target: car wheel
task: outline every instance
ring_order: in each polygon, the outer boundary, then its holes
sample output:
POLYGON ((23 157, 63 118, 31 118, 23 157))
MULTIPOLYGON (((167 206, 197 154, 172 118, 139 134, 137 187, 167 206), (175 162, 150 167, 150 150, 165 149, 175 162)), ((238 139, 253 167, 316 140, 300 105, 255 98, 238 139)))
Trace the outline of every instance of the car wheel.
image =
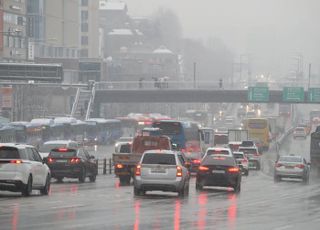
POLYGON ((259 162, 256 162, 256 170, 260 170, 261 167, 259 162))
POLYGON ((80 178, 78 178, 80 183, 84 183, 85 181, 86 176, 86 172, 85 168, 82 168, 81 173, 79 177, 80 178))
POLYGON ((241 190, 241 184, 239 181, 234 187, 234 191, 235 193, 239 193, 241 190))
POLYGON ((247 176, 249 175, 249 171, 250 170, 246 169, 244 175, 247 176))
POLYGON ((96 176, 98 175, 95 174, 90 176, 89 175, 90 182, 95 182, 96 180, 96 176))
POLYGON ((46 180, 45 186, 41 189, 40 188, 40 193, 43 195, 48 195, 50 190, 51 178, 49 174, 48 173, 46 180))
POLYGON ((24 187, 22 191, 22 195, 25 196, 30 196, 30 195, 32 191, 32 180, 33 182, 31 174, 28 179, 28 181, 26 185, 24 187))
POLYGON ((63 177, 56 177, 56 179, 58 183, 62 183, 63 181, 63 177))
POLYGON ((281 181, 281 177, 277 175, 274 175, 274 182, 280 182, 281 181))
POLYGON ((137 187, 134 186, 134 195, 136 196, 145 195, 145 191, 142 190, 137 188, 137 187))
POLYGON ((203 185, 202 185, 198 183, 196 183, 196 190, 201 191, 199 190, 203 190, 203 185))
POLYGON ((308 184, 309 182, 309 176, 306 175, 302 177, 302 181, 304 184, 308 184))

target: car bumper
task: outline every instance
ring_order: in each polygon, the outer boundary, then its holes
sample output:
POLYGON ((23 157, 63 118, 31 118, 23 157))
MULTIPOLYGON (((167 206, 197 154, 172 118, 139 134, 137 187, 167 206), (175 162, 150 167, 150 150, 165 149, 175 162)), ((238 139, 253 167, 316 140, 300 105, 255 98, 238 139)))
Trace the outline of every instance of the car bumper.
POLYGON ((167 191, 176 192, 183 188, 184 184, 184 179, 183 181, 180 177, 180 180, 147 180, 139 178, 135 178, 134 181, 134 186, 139 189, 146 191, 167 191))
POLYGON ((25 186, 25 185, 22 181, 18 180, 0 180, 0 190, 10 191, 13 192, 17 192, 22 190, 25 186))
POLYGON ((241 181, 241 176, 237 175, 222 175, 216 174, 218 175, 197 175, 196 182, 197 184, 201 184, 203 186, 210 186, 229 187, 233 187, 236 185, 237 185, 239 178, 241 181))
POLYGON ((276 170, 275 173, 276 176, 278 176, 292 178, 300 178, 304 177, 305 173, 304 171, 300 171, 286 170, 276 170))
POLYGON ((81 167, 74 167, 70 168, 66 168, 68 169, 61 168, 57 169, 53 168, 50 168, 51 173, 51 177, 55 178, 57 177, 61 177, 78 178, 80 176, 81 172, 81 167))

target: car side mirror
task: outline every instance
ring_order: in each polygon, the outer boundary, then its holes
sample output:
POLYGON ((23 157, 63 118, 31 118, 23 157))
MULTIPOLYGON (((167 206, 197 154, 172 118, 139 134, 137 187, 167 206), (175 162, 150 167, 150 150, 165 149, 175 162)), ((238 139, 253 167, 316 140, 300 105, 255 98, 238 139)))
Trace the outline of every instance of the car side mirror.
POLYGON ((42 158, 42 163, 45 164, 47 163, 47 157, 43 157, 45 158, 42 158))

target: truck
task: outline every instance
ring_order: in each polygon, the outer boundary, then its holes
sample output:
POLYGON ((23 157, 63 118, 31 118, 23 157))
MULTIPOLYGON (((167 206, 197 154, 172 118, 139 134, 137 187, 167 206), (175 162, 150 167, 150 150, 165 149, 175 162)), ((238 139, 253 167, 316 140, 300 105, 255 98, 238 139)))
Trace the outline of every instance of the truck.
POLYGON ((233 151, 237 151, 239 147, 242 143, 242 141, 244 141, 248 140, 248 132, 247 130, 239 129, 229 129, 228 132, 229 146, 232 150, 233 151))
POLYGON ((131 179, 134 175, 136 166, 140 160, 144 152, 148 150, 160 149, 165 150, 171 150, 172 147, 170 138, 167 136, 148 136, 150 135, 145 136, 141 134, 134 137, 132 144, 132 148, 130 153, 113 153, 113 162, 115 169, 115 175, 119 178, 121 186, 125 184, 130 184, 131 179))
POLYGON ((315 132, 311 133, 310 146, 310 158, 311 168, 316 170, 319 176, 320 174, 320 126, 318 126, 315 132))

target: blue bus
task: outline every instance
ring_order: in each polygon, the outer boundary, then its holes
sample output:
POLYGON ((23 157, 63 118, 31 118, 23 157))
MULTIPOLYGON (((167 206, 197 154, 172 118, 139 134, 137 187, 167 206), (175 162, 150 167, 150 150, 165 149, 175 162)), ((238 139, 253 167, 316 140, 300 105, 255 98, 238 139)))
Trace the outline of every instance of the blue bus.
POLYGON ((161 129, 160 130, 161 135, 165 135, 171 138, 172 143, 177 145, 177 147, 180 151, 185 152, 201 152, 200 139, 200 131, 198 123, 189 121, 184 121, 164 120, 160 120, 162 121, 157 121, 153 122, 152 127, 157 128, 161 129))

